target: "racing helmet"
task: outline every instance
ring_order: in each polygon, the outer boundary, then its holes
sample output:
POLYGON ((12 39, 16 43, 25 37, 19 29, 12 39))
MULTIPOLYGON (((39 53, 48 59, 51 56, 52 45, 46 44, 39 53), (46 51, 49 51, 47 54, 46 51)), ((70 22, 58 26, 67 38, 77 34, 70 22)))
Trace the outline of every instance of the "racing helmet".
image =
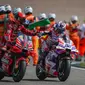
POLYGON ((60 21, 54 25, 54 31, 60 34, 64 32, 66 27, 66 23, 62 22, 64 21, 60 21))
POLYGON ((39 20, 46 19, 47 17, 45 13, 41 13, 39 16, 39 20))
POLYGON ((5 7, 6 6, 1 5, 0 8, 0 14, 4 14, 6 12, 5 7))
POLYGON ((16 14, 19 12, 21 13, 22 11, 22 9, 18 7, 19 8, 14 8, 13 13, 16 14))
POLYGON ((12 10, 11 6, 9 4, 5 5, 5 7, 6 13, 10 13, 12 10))
POLYGON ((30 6, 24 8, 24 13, 26 14, 33 13, 33 8, 30 6))
POLYGON ((78 16, 74 15, 71 17, 71 22, 74 23, 78 22, 78 16))
POLYGON ((55 13, 51 13, 48 15, 48 19, 51 20, 55 20, 56 16, 56 14, 55 13))

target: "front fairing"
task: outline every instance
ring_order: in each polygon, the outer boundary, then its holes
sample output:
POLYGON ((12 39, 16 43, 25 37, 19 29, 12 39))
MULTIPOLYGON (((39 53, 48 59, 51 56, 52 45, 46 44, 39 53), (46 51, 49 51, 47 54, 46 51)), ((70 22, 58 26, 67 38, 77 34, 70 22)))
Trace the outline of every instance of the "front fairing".
POLYGON ((66 52, 66 49, 71 50, 71 53, 78 53, 78 51, 72 41, 68 38, 67 37, 67 42, 66 42, 61 38, 60 37, 58 41, 59 41, 58 47, 57 45, 56 48, 56 52, 59 54, 66 52))

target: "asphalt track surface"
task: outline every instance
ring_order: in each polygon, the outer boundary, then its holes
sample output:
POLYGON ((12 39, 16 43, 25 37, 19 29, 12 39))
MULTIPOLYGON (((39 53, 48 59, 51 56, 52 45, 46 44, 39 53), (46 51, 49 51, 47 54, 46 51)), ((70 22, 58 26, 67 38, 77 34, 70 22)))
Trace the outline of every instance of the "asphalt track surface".
MULTIPOLYGON (((85 0, 0 0, 0 4, 3 5, 1 4, 5 5, 3 4, 9 4, 13 7, 21 7, 23 10, 25 6, 32 6, 34 10, 34 15, 37 16, 39 15, 39 13, 45 12, 46 14, 51 13, 56 13, 56 17, 57 15, 56 19, 57 21, 60 20, 69 20, 72 14, 73 15, 78 15, 80 21, 82 24, 82 22, 85 18, 85 0)), ((56 78, 48 78, 44 81, 38 81, 40 80, 36 77, 35 70, 35 66, 34 68, 31 64, 30 66, 28 66, 24 79, 21 82, 17 83, 14 82, 11 77, 5 77, 1 82, 0 80, 0 85, 85 85, 85 70, 83 70, 72 68, 71 71, 70 75, 67 81, 63 82, 61 82, 56 78)))
POLYGON ((29 67, 28 65, 27 71, 25 75, 25 76, 22 81, 18 83, 19 82, 14 82, 11 77, 6 77, 2 80, 0 81, 0 85, 85 85, 85 70, 73 68, 72 67, 71 72, 69 78, 68 77, 67 81, 63 82, 61 82, 57 79, 59 78, 47 78, 43 81, 41 81, 36 77, 35 70, 35 66, 34 68, 31 64, 29 67))

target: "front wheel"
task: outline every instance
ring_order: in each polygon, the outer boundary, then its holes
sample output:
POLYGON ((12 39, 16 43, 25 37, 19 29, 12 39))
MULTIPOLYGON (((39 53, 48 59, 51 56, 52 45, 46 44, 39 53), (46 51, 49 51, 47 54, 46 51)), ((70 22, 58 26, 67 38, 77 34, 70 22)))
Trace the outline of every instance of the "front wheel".
POLYGON ((59 62, 59 73, 58 77, 60 81, 66 81, 70 73, 71 67, 71 61, 66 59, 62 60, 59 62))
POLYGON ((25 74, 26 70, 26 61, 23 60, 19 62, 18 68, 14 69, 13 78, 14 81, 17 82, 21 81, 25 74))

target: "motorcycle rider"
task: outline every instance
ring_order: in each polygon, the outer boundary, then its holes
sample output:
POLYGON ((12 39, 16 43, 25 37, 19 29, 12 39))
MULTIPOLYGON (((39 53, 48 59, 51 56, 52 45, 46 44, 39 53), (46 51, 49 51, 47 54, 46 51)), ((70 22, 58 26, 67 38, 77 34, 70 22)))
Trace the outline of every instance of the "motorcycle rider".
POLYGON ((79 49, 79 45, 80 39, 78 34, 79 28, 78 17, 75 15, 74 14, 71 18, 71 22, 69 22, 66 26, 67 31, 68 29, 70 39, 72 40, 78 51, 79 49))
POLYGON ((66 35, 65 31, 66 25, 63 21, 59 21, 59 22, 55 24, 53 28, 55 28, 49 32, 44 33, 44 34, 48 34, 49 35, 46 41, 46 42, 48 45, 49 49, 53 48, 51 47, 52 45, 51 46, 52 42, 54 44, 58 44, 58 41, 57 41, 59 37, 62 37, 65 41, 66 43, 66 35))
POLYGON ((50 32, 45 32, 41 34, 44 35, 49 35, 46 41, 44 41, 44 45, 43 49, 44 47, 43 51, 43 55, 41 56, 43 56, 42 61, 42 66, 46 65, 45 64, 45 58, 49 52, 54 51, 55 51, 56 45, 58 45, 58 40, 60 37, 64 39, 66 43, 66 35, 65 31, 66 25, 63 21, 59 21, 61 22, 56 23, 53 28, 55 29, 48 31, 50 32))
MULTIPOLYGON (((24 17, 26 16, 22 13, 22 9, 20 8, 14 8, 14 11, 13 11, 15 18, 16 19, 23 22, 21 23, 26 27, 27 27, 29 23, 28 22, 26 19, 22 19, 19 17, 23 15, 24 17)), ((27 41, 29 40, 25 37, 28 37, 24 34, 20 33, 23 37, 25 41, 29 42, 27 41)), ((30 57, 29 59, 29 55, 27 59, 26 57, 26 61, 28 64, 29 66, 30 57)), ((30 35, 29 37, 31 37, 30 35)), ((26 46, 27 48, 27 45, 26 46)))
MULTIPOLYGON (((38 45, 39 47, 38 40, 38 36, 36 35, 34 36, 32 36, 32 41, 34 53, 36 55, 32 56, 33 58, 33 66, 37 66, 36 65, 38 61, 38 45)), ((28 19, 28 24, 32 23, 36 21, 38 21, 38 20, 33 14, 33 8, 30 6, 26 6, 28 7, 25 7, 24 12, 26 17, 25 17, 27 21, 28 19)), ((35 28, 38 29, 38 27, 35 28)))
MULTIPOLYGON (((6 28, 7 26, 5 33, 4 32, 4 37, 6 41, 5 44, 7 48, 5 51, 5 53, 10 54, 11 54, 11 58, 14 59, 15 57, 13 56, 18 56, 15 54, 18 54, 24 56, 28 56, 28 53, 23 55, 23 50, 22 52, 23 48, 23 46, 19 43, 21 42, 20 39, 17 39, 18 35, 18 32, 22 32, 22 33, 27 35, 30 36, 34 36, 36 33, 26 29, 22 24, 22 21, 15 20, 13 21, 8 21, 6 24, 6 28)), ((24 18, 26 17, 20 16, 20 18, 24 18)), ((13 68, 13 64, 10 65, 12 65, 11 68, 13 68)), ((14 63, 13 61, 12 63, 14 63)), ((22 44, 23 44, 23 43, 22 42, 22 44)), ((3 56, 2 55, 2 57, 3 57, 3 56)))
MULTIPOLYGON (((19 31, 20 33, 20 31, 24 34, 28 35, 29 36, 34 36, 37 34, 35 32, 28 30, 22 25, 22 20, 21 22, 17 20, 16 22, 16 19, 13 23, 13 21, 11 21, 6 24, 7 28, 7 29, 4 35, 6 41, 5 45, 6 44, 8 52, 11 47, 11 50, 12 54, 18 54, 16 53, 22 54, 22 47, 23 47, 20 43, 21 41, 17 38, 18 34, 19 31)), ((28 56, 28 52, 27 54, 24 55, 28 56)), ((23 16, 19 17, 22 18, 23 18, 23 16)))

